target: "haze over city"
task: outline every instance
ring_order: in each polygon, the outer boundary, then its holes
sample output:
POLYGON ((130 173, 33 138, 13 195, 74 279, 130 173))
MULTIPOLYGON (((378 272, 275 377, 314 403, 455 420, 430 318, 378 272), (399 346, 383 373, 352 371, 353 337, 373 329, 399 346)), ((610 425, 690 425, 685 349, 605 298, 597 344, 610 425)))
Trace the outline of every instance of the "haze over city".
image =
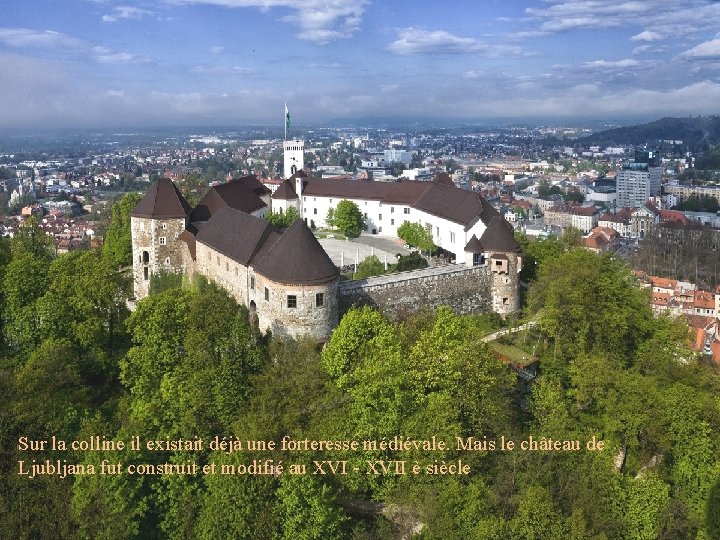
POLYGON ((410 118, 557 120, 644 118, 717 113, 720 96, 720 2, 704 0, 676 1, 555 0, 506 2, 433 2, 340 0, 150 0, 135 2, 108 0, 74 0, 60 3, 37 0, 6 0, 0 30, 0 104, 0 128, 5 130, 77 127, 282 123, 283 105, 287 101, 294 125, 343 118, 384 117, 410 118))

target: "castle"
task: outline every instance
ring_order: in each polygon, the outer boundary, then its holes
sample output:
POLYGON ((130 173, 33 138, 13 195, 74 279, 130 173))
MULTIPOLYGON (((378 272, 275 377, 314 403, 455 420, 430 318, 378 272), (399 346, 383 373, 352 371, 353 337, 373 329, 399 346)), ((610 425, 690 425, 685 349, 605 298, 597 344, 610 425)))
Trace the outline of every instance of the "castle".
MULTIPOLYGON (((470 311, 494 311, 505 315, 518 309, 518 275, 522 264, 519 246, 513 236, 512 228, 481 195, 456 188, 447 175, 441 175, 432 182, 403 181, 381 182, 312 178, 303 171, 303 140, 285 141, 285 180, 273 193, 254 176, 245 176, 211 187, 195 209, 190 206, 170 179, 162 178, 152 185, 131 213, 134 293, 137 300, 148 296, 151 275, 160 271, 181 272, 187 275, 201 274, 220 285, 256 316, 261 330, 284 336, 307 335, 325 342, 338 322, 341 309, 340 296, 355 298, 354 303, 378 303, 372 299, 379 286, 371 280, 341 284, 339 271, 307 225, 324 226, 328 209, 345 199, 355 202, 364 214, 365 231, 394 237, 403 221, 418 222, 432 230, 434 243, 455 258, 456 268, 472 269, 473 277, 468 290, 468 273, 446 272, 448 280, 465 280, 456 311, 468 311, 462 305, 475 306, 470 311), (285 212, 292 207, 302 216, 283 232, 262 218, 267 211, 285 212)), ((393 285, 383 284, 382 289, 395 288, 395 295, 427 278, 407 273, 393 285)), ((429 295, 421 293, 420 303, 429 295)))

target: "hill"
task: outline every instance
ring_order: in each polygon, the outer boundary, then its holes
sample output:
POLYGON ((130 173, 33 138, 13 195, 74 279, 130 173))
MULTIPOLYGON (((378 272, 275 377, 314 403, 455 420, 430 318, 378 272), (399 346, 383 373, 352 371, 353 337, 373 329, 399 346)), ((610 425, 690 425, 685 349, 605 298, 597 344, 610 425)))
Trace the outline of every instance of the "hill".
POLYGON ((695 153, 704 152, 716 145, 720 144, 720 116, 715 115, 704 117, 693 117, 679 118, 667 117, 645 124, 616 128, 600 132, 578 139, 579 143, 585 145, 634 145, 653 144, 663 140, 682 140, 687 149, 695 153))

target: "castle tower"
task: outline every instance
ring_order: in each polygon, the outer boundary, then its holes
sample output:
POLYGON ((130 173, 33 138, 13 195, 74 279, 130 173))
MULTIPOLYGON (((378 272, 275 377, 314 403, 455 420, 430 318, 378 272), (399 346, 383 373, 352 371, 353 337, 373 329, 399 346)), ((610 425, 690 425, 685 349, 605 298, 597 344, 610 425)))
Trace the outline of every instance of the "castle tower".
POLYGON ((148 295, 151 276, 160 271, 183 272, 183 255, 186 245, 179 237, 185 229, 190 211, 190 206, 170 179, 162 177, 154 184, 131 212, 131 234, 132 238, 134 294, 136 299, 140 300, 148 295))
POLYGON ((481 237, 476 243, 472 238, 466 247, 466 256, 472 255, 475 262, 482 262, 490 266, 492 282, 492 310, 504 316, 519 310, 519 273, 522 267, 521 248, 515 239, 512 226, 498 215, 491 219, 481 237), (482 248, 483 253, 479 257, 475 252, 482 248))
POLYGON ((304 141, 300 139, 284 140, 284 178, 287 179, 300 170, 304 169, 304 141))

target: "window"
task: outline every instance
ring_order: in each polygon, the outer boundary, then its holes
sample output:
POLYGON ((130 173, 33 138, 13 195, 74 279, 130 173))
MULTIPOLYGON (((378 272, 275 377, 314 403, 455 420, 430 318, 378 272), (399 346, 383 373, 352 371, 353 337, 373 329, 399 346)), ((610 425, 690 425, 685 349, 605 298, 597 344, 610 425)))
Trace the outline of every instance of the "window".
POLYGON ((329 199, 329 204, 332 204, 333 203, 333 199, 329 199))
POLYGON ((149 264, 149 252, 147 251, 143 251, 142 254, 142 263, 145 264, 149 264))
POLYGON ((378 229, 378 233, 381 233, 382 232, 382 228, 381 225, 378 229))
POLYGON ((149 271, 148 267, 145 267, 144 266, 143 271, 144 280, 148 280, 149 278, 149 271))
POLYGON ((410 208, 405 208, 403 209, 404 213, 405 214, 410 214, 410 208))
POLYGON ((226 261, 226 271, 229 271, 229 262, 226 261))
POLYGON ((391 225, 394 225, 394 219, 391 219, 391 225))
POLYGON ((317 215, 317 208, 314 208, 313 210, 313 214, 316 215, 317 215))
POLYGON ((255 279, 254 275, 250 277, 250 289, 253 290, 255 289, 255 279))
POLYGON ((455 234, 456 233, 452 232, 450 234, 450 241, 451 243, 455 243, 455 234))
POLYGON ((167 223, 163 223, 162 225, 162 229, 166 230, 167 228, 167 223))
POLYGON ((379 214, 379 221, 383 220, 382 219, 382 214, 379 214))
POLYGON ((392 207, 391 206, 390 211, 391 214, 394 213, 394 207, 392 207))
POLYGON ((220 265, 220 261, 219 256, 216 256, 216 263, 219 267, 220 265))
POLYGON ((159 237, 159 245, 164 246, 162 245, 166 245, 166 237, 159 237))
POLYGON ((316 293, 316 307, 322 307, 324 304, 324 293, 316 293))
POLYGON ((165 264, 168 265, 170 264, 170 259, 169 257, 165 259, 165 264))
POLYGON ((297 306, 297 299, 296 295, 288 295, 287 298, 287 307, 290 308, 296 308, 297 306))
POLYGON ((264 289, 264 296, 266 301, 269 301, 269 295, 270 297, 269 290, 266 286, 264 289))
POLYGON ((145 230, 145 224, 146 223, 142 222, 140 224, 140 230, 143 231, 145 230))

